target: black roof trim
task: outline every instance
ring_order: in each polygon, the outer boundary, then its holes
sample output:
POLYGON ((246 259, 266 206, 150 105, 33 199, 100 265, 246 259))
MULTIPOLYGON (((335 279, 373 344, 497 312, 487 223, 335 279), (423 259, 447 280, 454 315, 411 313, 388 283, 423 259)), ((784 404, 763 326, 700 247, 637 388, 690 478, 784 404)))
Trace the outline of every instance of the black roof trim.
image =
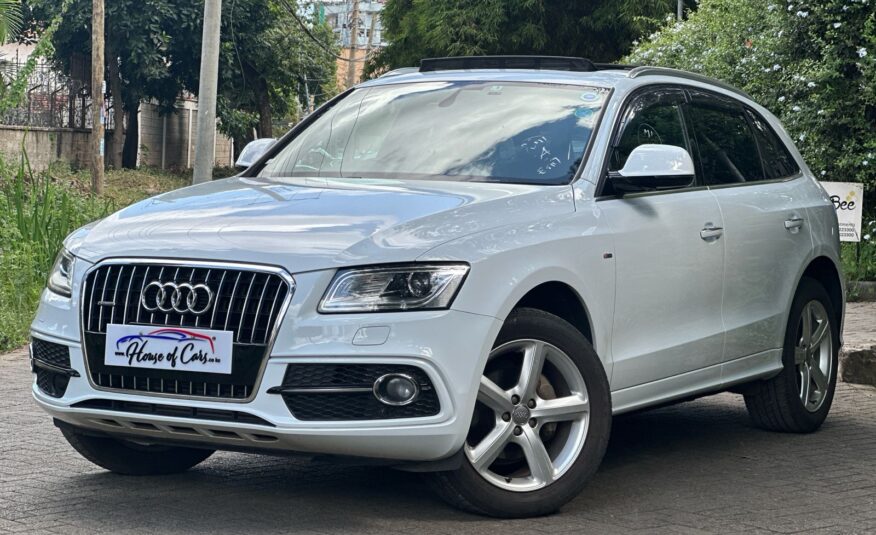
POLYGON ((639 67, 639 65, 622 64, 610 63, 595 63, 596 68, 599 70, 632 70, 639 67))
POLYGON ((522 56, 506 55, 499 55, 495 56, 470 56, 431 58, 421 59, 419 72, 429 72, 447 70, 486 69, 519 69, 552 70, 582 72, 592 72, 600 69, 591 60, 578 57, 542 56, 526 55, 522 56))

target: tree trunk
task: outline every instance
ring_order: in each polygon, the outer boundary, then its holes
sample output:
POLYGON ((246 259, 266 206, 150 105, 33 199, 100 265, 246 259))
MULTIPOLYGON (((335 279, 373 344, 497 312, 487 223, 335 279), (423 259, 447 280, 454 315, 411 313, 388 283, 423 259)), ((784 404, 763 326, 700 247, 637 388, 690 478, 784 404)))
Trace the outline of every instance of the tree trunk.
POLYGON ((269 93, 266 81, 262 78, 260 78, 256 88, 258 103, 259 123, 258 127, 259 133, 259 137, 264 138, 269 138, 273 137, 272 130, 272 110, 271 110, 269 93))
POLYGON ((127 114, 127 134, 125 135, 124 146, 122 157, 122 167, 128 169, 135 169, 137 165, 137 158, 139 146, 139 102, 124 107, 127 114))
POLYGON ((118 58, 111 46, 107 46, 107 58, 109 77, 109 83, 113 101, 114 119, 114 127, 112 135, 112 145, 113 149, 109 157, 109 163, 114 168, 119 170, 122 166, 122 155, 125 138, 124 126, 125 122, 124 118, 125 114, 123 110, 123 90, 118 61, 118 58))

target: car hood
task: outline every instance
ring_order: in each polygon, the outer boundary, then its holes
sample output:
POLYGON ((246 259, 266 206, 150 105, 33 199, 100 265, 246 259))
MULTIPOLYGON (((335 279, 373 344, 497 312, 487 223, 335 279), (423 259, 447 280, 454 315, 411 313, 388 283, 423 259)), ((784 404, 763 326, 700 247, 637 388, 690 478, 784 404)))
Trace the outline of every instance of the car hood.
POLYGON ((232 178, 178 190, 139 202, 73 234, 66 245, 77 256, 91 262, 114 257, 163 258, 234 261, 283 266, 292 273, 360 264, 411 261, 432 248, 459 237, 504 225, 574 211, 570 186, 541 186, 466 182, 345 179, 270 179, 232 178))

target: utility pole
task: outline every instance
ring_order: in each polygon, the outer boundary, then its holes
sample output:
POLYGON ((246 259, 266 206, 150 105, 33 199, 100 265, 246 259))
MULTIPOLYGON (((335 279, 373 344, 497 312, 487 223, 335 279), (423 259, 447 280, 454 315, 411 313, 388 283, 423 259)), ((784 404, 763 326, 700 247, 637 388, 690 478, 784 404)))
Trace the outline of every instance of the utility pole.
POLYGON ((205 0, 202 47, 198 100, 198 130, 193 177, 193 184, 208 182, 212 179, 212 174, 215 158, 216 114, 216 110, 221 19, 221 0, 205 0))
POLYGON ((348 25, 350 32, 350 46, 348 58, 348 65, 346 87, 352 87, 356 82, 356 52, 358 40, 359 6, 359 0, 353 0, 352 16, 348 21, 348 25))
POLYGON ((677 0, 677 20, 682 22, 683 18, 684 0, 677 0))
POLYGON ((91 150, 92 156, 91 164, 92 184, 92 192, 99 195, 102 191, 104 179, 104 155, 105 151, 104 128, 104 33, 105 10, 104 0, 93 0, 92 25, 92 53, 91 64, 92 78, 91 82, 92 110, 91 150))
POLYGON ((376 27, 377 15, 374 13, 371 14, 369 34, 366 47, 366 58, 372 52, 376 27))

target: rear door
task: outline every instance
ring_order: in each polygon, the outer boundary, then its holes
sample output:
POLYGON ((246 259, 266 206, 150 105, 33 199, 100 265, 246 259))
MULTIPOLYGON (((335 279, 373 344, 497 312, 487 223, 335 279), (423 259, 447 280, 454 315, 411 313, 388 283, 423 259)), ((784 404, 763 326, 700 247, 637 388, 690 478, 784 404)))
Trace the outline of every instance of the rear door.
POLYGON ((809 226, 806 220, 805 200, 799 192, 804 180, 796 163, 764 118, 735 100, 707 92, 690 91, 689 116, 704 180, 717 199, 723 216, 725 257, 722 313, 727 332, 723 358, 727 361, 781 347, 784 330, 785 315, 800 267, 808 257, 811 247, 809 226))
MULTIPOLYGON (((612 228, 615 243, 616 299, 612 339, 613 370, 612 389, 619 390, 675 376, 711 366, 718 381, 722 354, 723 330, 721 315, 723 264, 722 216, 714 196, 693 176, 689 186, 667 191, 631 194, 621 197, 614 194, 607 179, 597 201, 612 228)), ((684 91, 678 88, 662 87, 646 90, 628 102, 609 153, 608 171, 621 170, 630 152, 638 145, 652 143, 673 145, 691 150, 690 137, 683 119, 684 91)))

